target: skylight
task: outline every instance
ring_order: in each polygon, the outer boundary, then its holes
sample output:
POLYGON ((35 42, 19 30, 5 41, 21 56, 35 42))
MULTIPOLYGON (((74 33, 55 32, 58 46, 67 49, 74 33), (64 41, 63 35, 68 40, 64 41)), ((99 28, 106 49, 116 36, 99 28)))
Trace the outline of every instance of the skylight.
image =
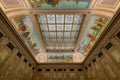
POLYGON ((47 49, 50 50, 54 48, 54 50, 68 50, 72 48, 73 49, 74 49, 74 45, 76 41, 80 28, 81 22, 83 18, 83 15, 79 14, 66 14, 68 15, 64 14, 39 14, 38 13, 37 18, 39 22, 40 28, 42 32, 42 34, 44 38, 46 45, 47 49), (54 45, 55 44, 57 45, 54 45))

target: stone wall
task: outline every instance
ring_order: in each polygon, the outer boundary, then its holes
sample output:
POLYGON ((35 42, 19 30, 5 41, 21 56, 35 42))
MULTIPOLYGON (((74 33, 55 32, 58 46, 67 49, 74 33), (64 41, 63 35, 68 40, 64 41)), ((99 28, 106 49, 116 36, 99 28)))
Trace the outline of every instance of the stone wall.
POLYGON ((85 80, 119 80, 120 78, 119 73, 120 75, 120 24, 119 26, 120 22, 120 17, 119 12, 116 18, 114 18, 113 24, 112 22, 109 26, 109 28, 106 32, 104 36, 103 34, 103 37, 96 46, 94 50, 90 52, 93 53, 88 57, 84 63, 84 70, 85 80))
POLYGON ((31 80, 32 76, 33 76, 34 70, 36 66, 36 63, 35 62, 25 49, 26 48, 22 47, 22 42, 20 42, 19 38, 17 38, 15 34, 10 27, 12 25, 8 25, 10 24, 8 23, 6 18, 5 18, 4 14, 0 9, 0 80, 31 80))

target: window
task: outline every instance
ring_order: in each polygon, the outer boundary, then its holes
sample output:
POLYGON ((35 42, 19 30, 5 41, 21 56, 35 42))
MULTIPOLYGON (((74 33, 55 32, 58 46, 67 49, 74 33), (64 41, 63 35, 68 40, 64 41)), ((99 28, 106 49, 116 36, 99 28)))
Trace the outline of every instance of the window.
POLYGON ((46 69, 46 71, 50 71, 50 69, 46 69))
POLYGON ((74 69, 70 69, 70 71, 74 71, 74 69))
POLYGON ((116 35, 120 40, 120 30, 116 35))
POLYGON ((29 63, 29 67, 33 66, 31 65, 33 64, 29 63))
POLYGON ((108 50, 113 46, 111 42, 110 42, 104 47, 108 50))
POLYGON ((96 61, 95 57, 92 61, 93 61, 94 64, 96 61))
POLYGON ((11 50, 13 50, 15 48, 13 44, 10 42, 7 44, 7 47, 11 50))
POLYGON ((78 69, 78 71, 82 71, 82 69, 78 69))
POLYGON ((102 54, 104 53, 100 52, 98 53, 98 57, 100 57, 104 55, 102 54))
POLYGON ((89 63, 88 66, 91 67, 91 63, 89 63))
POLYGON ((58 69, 58 71, 62 71, 62 69, 58 69))
POLYGON ((17 54, 18 57, 21 57, 22 55, 19 51, 17 54))
POLYGON ((0 31, 0 38, 4 37, 3 36, 3 35, 0 31))
POLYGON ((32 70, 36 69, 34 68, 33 66, 32 70))
POLYGON ((38 69, 38 72, 41 72, 42 70, 43 69, 38 69))
POLYGON ((24 62, 27 63, 27 59, 25 58, 24 57, 24 62))

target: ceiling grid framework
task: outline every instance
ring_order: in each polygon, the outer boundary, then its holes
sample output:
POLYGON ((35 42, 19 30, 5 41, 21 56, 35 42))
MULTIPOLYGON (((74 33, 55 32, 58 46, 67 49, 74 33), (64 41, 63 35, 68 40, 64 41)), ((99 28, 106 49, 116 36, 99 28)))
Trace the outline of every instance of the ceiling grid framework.
POLYGON ((70 49, 74 50, 74 48, 77 38, 79 31, 80 31, 81 23, 83 19, 83 15, 81 14, 77 14, 73 13, 75 14, 44 14, 46 15, 42 14, 37 14, 37 19, 38 19, 41 30, 42 33, 44 38, 47 49, 48 50, 70 50, 70 49))

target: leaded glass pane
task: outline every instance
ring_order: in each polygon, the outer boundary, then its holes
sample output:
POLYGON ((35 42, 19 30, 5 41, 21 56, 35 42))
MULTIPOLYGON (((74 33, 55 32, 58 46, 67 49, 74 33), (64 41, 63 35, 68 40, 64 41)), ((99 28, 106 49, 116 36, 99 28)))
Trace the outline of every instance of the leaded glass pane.
POLYGON ((74 22, 75 23, 80 23, 82 19, 82 16, 80 15, 75 15, 74 22))
POLYGON ((70 37, 68 36, 70 36, 70 32, 64 32, 64 36, 70 37))
POLYGON ((57 36, 60 37, 64 36, 63 35, 63 32, 57 32, 57 36))
POLYGON ((66 23, 72 23, 73 21, 73 15, 66 15, 65 22, 66 23))
POLYGON ((64 25, 57 25, 57 31, 63 31, 64 27, 64 25))
POLYGON ((47 15, 48 24, 49 23, 55 23, 55 15, 47 15))
POLYGON ((55 31, 56 30, 55 25, 48 25, 49 27, 49 31, 55 31))
POLYGON ((48 28, 46 24, 41 24, 40 28, 41 26, 41 30, 46 31, 48 31, 48 28))
POLYGON ((73 27, 72 31, 73 30, 77 30, 78 32, 79 28, 79 25, 74 24, 73 27))
POLYGON ((39 23, 47 23, 46 16, 44 15, 39 15, 38 17, 39 23))
POLYGON ((64 23, 64 15, 56 15, 56 22, 59 23, 64 23))
POLYGON ((68 31, 66 30, 71 31, 72 25, 65 25, 65 31, 68 31))

